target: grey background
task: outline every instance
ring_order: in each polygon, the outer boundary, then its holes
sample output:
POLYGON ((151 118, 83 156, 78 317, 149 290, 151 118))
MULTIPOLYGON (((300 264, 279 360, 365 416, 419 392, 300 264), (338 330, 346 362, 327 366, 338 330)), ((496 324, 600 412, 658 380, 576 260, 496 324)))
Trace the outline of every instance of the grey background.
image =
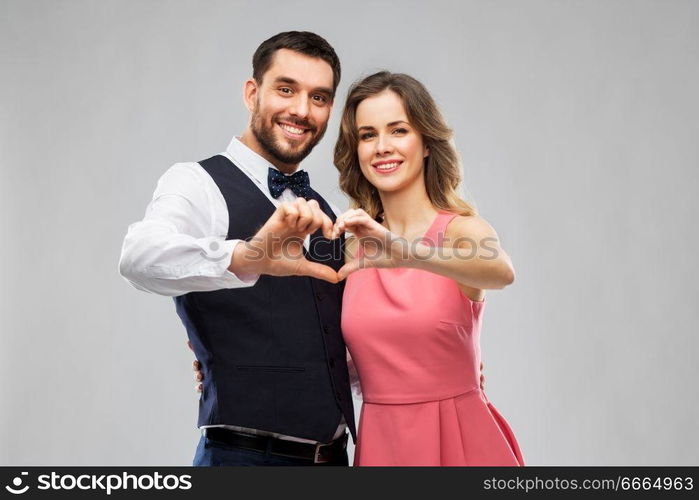
POLYGON ((699 1, 237 2, 233 1, 4 1, 0 2, 0 159, 0 218, 3 230, 0 312, 0 465, 190 464, 198 437, 190 353, 171 299, 133 290, 116 272, 121 243, 128 224, 141 218, 158 177, 175 161, 195 161, 221 151, 247 124, 240 86, 251 73, 250 58, 258 43, 280 30, 309 29, 326 36, 342 58, 344 76, 327 136, 305 163, 316 186, 342 209, 348 204, 337 188, 331 154, 346 88, 353 79, 380 68, 410 73, 427 84, 453 128, 463 161, 467 194, 498 232, 518 274, 513 286, 489 293, 482 335, 488 396, 513 427, 528 465, 699 464, 698 330, 696 246, 699 86, 699 1))

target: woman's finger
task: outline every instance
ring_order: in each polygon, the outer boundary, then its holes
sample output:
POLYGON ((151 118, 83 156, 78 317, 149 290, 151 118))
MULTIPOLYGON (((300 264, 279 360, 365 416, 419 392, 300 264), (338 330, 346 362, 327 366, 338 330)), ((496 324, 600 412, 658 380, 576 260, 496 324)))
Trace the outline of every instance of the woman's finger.
POLYGON ((345 279, 352 273, 360 269, 361 267, 359 260, 354 260, 349 262, 341 267, 337 274, 339 280, 341 281, 345 279))

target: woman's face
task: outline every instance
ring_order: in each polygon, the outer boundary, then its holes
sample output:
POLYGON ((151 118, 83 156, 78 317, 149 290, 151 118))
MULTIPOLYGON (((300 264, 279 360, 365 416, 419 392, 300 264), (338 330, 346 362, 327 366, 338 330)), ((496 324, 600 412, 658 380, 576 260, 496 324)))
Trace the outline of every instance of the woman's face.
POLYGON ((361 101, 356 110, 356 123, 359 139, 357 150, 361 170, 366 179, 381 192, 394 192, 399 191, 416 182, 424 182, 422 176, 424 165, 424 159, 428 154, 428 149, 424 146, 421 134, 409 123, 401 97, 392 91, 388 90, 361 101))

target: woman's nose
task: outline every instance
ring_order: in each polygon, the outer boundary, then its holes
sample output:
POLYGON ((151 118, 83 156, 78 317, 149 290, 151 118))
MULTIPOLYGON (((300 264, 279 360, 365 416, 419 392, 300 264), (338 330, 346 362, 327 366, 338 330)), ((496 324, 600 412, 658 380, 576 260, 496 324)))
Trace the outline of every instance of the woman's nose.
POLYGON ((376 144, 376 149, 377 153, 382 155, 387 154, 393 152, 393 146, 390 137, 379 133, 376 144))

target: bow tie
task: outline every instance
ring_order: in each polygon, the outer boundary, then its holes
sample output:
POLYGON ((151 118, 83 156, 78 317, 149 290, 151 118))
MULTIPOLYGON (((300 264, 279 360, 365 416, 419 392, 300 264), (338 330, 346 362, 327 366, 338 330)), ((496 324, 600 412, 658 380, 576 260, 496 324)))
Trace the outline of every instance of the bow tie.
POLYGON ((278 198, 286 188, 291 189, 294 194, 299 197, 303 197, 307 199, 311 195, 311 191, 308 173, 302 170, 298 171, 291 175, 286 175, 275 169, 269 167, 268 172, 268 187, 273 198, 278 198))

